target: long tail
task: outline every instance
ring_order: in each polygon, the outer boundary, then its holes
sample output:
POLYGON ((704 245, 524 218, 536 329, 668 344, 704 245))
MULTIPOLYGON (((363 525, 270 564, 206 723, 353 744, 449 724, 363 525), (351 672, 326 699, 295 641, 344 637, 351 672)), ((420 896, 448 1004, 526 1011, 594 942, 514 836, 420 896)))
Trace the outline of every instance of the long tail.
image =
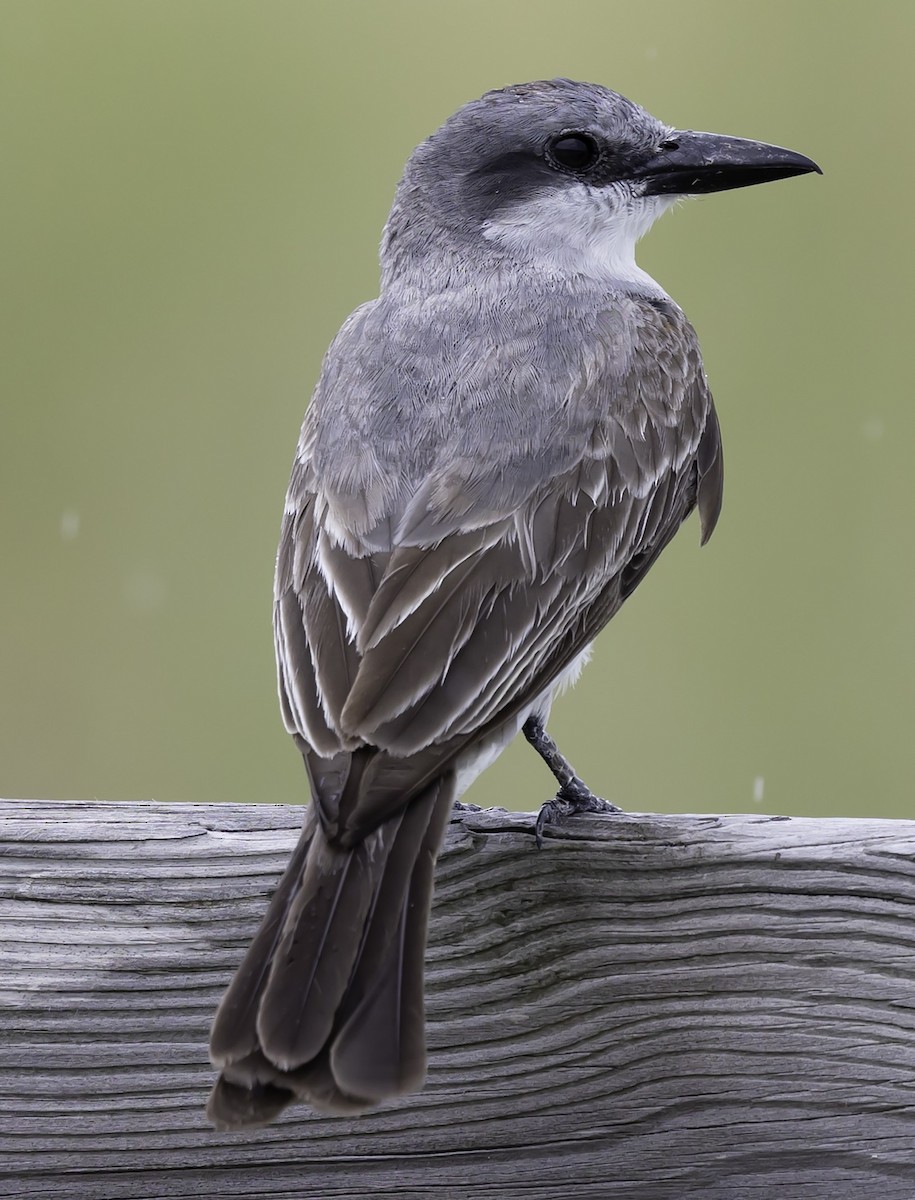
POLYGON ((372 1108, 388 1097, 418 1089, 425 1078, 424 958, 435 861, 454 798, 453 776, 441 778, 355 846, 344 849, 327 842, 311 804, 299 842, 261 926, 220 1005, 211 1030, 210 1056, 221 1072, 207 1105, 208 1116, 217 1127, 254 1126, 271 1121, 287 1104, 299 1100, 329 1112, 357 1112, 372 1108))

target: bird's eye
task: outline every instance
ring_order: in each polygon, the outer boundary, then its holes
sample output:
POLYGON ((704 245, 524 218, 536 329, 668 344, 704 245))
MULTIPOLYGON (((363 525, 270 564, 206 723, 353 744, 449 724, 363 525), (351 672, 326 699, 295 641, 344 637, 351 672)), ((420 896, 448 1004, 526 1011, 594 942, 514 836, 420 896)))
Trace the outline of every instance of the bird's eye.
POLYGON ((554 165, 566 170, 578 173, 584 173, 594 165, 600 156, 600 147, 593 137, 585 133, 566 132, 551 140, 547 146, 547 155, 554 165))

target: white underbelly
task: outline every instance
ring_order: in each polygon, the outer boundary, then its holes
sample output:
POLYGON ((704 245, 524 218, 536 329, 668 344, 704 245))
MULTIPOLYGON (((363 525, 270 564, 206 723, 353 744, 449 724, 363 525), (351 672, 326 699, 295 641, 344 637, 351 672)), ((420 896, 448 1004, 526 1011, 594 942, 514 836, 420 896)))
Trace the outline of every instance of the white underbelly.
POLYGON ((537 715, 545 725, 548 720, 553 700, 557 693, 561 693, 573 686, 590 657, 592 648, 589 644, 569 665, 546 691, 536 698, 534 702, 510 721, 496 730, 487 738, 477 742, 458 758, 456 766, 456 798, 466 791, 479 775, 493 763, 520 731, 526 720, 532 715, 537 715))

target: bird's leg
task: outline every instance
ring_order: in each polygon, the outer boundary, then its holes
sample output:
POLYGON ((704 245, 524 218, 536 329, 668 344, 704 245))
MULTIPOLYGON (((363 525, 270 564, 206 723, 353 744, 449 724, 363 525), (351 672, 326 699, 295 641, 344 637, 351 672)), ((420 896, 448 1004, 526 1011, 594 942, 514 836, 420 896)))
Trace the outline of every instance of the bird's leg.
POLYGON ((542 758, 560 785, 557 795, 541 807, 535 826, 535 835, 538 848, 542 848, 543 830, 547 825, 561 825, 570 816, 585 812, 599 812, 608 813, 621 811, 618 807, 592 793, 559 750, 555 742, 545 730, 543 722, 539 717, 532 716, 523 724, 522 731, 527 740, 542 758))

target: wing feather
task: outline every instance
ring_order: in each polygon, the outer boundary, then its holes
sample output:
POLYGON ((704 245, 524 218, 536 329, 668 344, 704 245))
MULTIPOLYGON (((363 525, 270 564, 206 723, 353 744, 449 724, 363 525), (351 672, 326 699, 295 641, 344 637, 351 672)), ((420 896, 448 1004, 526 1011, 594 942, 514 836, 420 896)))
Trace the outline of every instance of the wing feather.
POLYGON ((363 654, 368 652, 395 629, 433 595, 456 586, 452 574, 466 567, 470 560, 477 560, 480 552, 498 542, 502 534, 501 528, 492 526, 466 534, 456 534, 429 550, 414 548, 400 550, 377 589, 360 628, 359 647, 363 654))

